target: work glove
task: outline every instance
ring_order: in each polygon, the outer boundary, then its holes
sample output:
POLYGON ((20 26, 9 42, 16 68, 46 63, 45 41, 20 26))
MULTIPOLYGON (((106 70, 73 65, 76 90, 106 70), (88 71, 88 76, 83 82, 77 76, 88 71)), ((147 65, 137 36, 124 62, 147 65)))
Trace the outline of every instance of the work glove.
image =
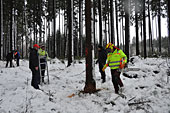
POLYGON ((125 63, 124 63, 119 66, 121 70, 122 69, 123 69, 125 65, 125 63))
POLYGON ((102 69, 103 73, 104 72, 106 68, 105 65, 102 69))

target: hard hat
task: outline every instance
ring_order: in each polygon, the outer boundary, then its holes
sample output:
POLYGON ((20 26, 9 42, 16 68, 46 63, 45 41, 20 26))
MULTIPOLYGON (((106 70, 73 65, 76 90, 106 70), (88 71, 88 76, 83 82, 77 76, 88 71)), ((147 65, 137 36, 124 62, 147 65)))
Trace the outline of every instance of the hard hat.
POLYGON ((115 44, 109 43, 106 45, 106 49, 110 49, 108 48, 113 49, 114 45, 115 44))
POLYGON ((33 48, 34 47, 40 48, 38 44, 34 44, 33 48))

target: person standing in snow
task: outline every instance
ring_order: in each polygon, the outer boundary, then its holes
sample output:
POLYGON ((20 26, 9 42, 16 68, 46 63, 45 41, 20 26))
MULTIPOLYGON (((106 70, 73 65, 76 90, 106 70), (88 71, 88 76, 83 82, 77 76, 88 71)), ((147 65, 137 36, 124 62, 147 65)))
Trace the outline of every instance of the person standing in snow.
POLYGON ((100 45, 98 47, 98 58, 96 62, 96 64, 99 63, 99 71, 101 74, 102 83, 104 83, 106 80, 106 75, 104 71, 102 71, 102 69, 104 66, 106 62, 107 56, 107 54, 104 48, 100 45))
POLYGON ((16 50, 15 49, 14 58, 16 59, 16 63, 18 67, 19 65, 20 53, 16 50))
POLYGON ((108 53, 107 56, 107 61, 102 70, 105 71, 105 69, 109 66, 111 70, 112 80, 115 90, 115 93, 118 94, 119 94, 119 87, 122 88, 123 86, 123 84, 120 78, 120 72, 121 74, 120 69, 122 69, 124 67, 127 62, 127 57, 123 51, 115 46, 111 43, 109 43, 106 45, 106 49, 108 53))
POLYGON ((32 73, 32 79, 31 84, 35 89, 39 89, 38 83, 39 85, 40 83, 40 79, 39 66, 38 51, 39 47, 40 49, 39 45, 35 44, 34 44, 33 48, 30 48, 29 63, 29 68, 31 69, 32 73))
POLYGON ((42 83, 44 83, 45 70, 47 63, 48 54, 46 50, 45 51, 45 47, 46 46, 42 45, 38 52, 39 56, 40 63, 41 73, 42 83))
POLYGON ((13 67, 13 62, 12 64, 13 56, 13 51, 12 51, 8 53, 6 57, 6 69, 8 66, 9 61, 10 63, 10 67, 13 67))

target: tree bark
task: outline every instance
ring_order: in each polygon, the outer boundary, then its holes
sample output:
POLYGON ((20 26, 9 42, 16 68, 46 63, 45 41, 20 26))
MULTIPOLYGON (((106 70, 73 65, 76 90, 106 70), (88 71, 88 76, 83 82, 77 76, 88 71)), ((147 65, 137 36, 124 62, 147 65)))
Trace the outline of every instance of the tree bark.
POLYGON ((129 62, 129 41, 130 35, 129 31, 130 27, 129 28, 129 23, 130 17, 129 19, 130 15, 129 17, 130 13, 129 15, 129 2, 131 1, 127 0, 126 0, 124 6, 125 4, 125 53, 127 56, 129 62))
POLYGON ((96 45, 95 47, 96 43, 96 32, 95 34, 96 27, 95 29, 96 25, 95 27, 96 22, 95 21, 96 17, 95 19, 96 13, 96 0, 93 0, 93 31, 94 45, 94 53, 95 57, 94 55, 95 59, 97 55, 96 45))
POLYGON ((162 1, 158 0, 158 28, 159 42, 159 55, 161 55, 161 3, 160 2, 162 1))
POLYGON ((92 93, 96 91, 96 84, 94 79, 93 78, 93 73, 92 58, 92 48, 93 50, 91 40, 92 40, 91 27, 91 0, 85 0, 85 17, 86 33, 86 51, 85 49, 86 53, 86 80, 84 90, 84 92, 88 93, 92 93))
POLYGON ((55 58, 56 54, 56 0, 53 0, 53 29, 54 27, 53 32, 53 56, 51 57, 55 58))
POLYGON ((117 37, 117 46, 119 49, 119 34, 118 21, 118 11, 117 6, 118 8, 117 1, 118 0, 115 0, 115 5, 116 17, 116 25, 117 37))
POLYGON ((11 0, 11 4, 9 5, 11 5, 10 9, 11 7, 10 12, 11 10, 10 15, 10 51, 14 50, 13 49, 12 39, 13 37, 13 0, 11 0))
POLYGON ((101 9, 102 11, 101 6, 101 0, 98 0, 98 4, 99 18, 99 45, 103 45, 102 40, 103 42, 102 35, 102 13, 101 9))
POLYGON ((0 60, 2 59, 2 55, 1 57, 2 53, 2 42, 1 42, 3 39, 3 0, 0 0, 0 24, 1 22, 0 29, 0 60))
POLYGON ((135 25, 136 29, 136 54, 138 57, 139 53, 139 37, 138 33, 139 35, 138 30, 138 11, 137 6, 138 8, 137 0, 135 2, 135 19, 136 27, 135 25))
POLYGON ((168 0, 168 18, 169 16, 168 21, 168 29, 169 41, 169 57, 170 55, 170 1, 168 0))
POLYGON ((80 47, 80 55, 82 58, 83 54, 83 53, 82 49, 83 51, 82 42, 83 44, 82 40, 83 26, 83 25, 82 21, 83 23, 82 18, 82 6, 83 8, 82 0, 79 0, 79 33, 80 47))
POLYGON ((113 6, 113 0, 110 0, 110 12, 111 26, 111 43, 115 44, 115 39, 114 26, 114 16, 113 13, 114 15, 113 11, 114 13, 113 6))
POLYGON ((150 13, 150 0, 148 0, 148 17, 149 31, 149 47, 151 54, 153 54, 153 50, 152 37, 152 33, 151 26, 150 13))
POLYGON ((71 65, 72 61, 72 34, 73 36, 72 27, 72 21, 73 17, 72 19, 73 12, 72 14, 73 11, 72 6, 72 2, 73 4, 72 0, 68 0, 68 5, 67 3, 68 7, 68 23, 69 21, 68 26, 69 33, 68 38, 68 63, 67 67, 71 65))
POLYGON ((143 43, 144 41, 144 58, 148 57, 147 56, 146 51, 146 27, 145 14, 145 0, 143 0, 143 37, 144 35, 143 39, 144 37, 143 43))

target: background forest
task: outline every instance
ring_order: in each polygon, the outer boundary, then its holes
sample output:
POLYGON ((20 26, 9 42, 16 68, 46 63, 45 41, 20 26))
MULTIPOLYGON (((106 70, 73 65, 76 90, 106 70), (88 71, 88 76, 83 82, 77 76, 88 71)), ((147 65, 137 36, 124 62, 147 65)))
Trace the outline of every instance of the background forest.
MULTIPOLYGON (((21 53, 22 58, 28 58, 29 47, 36 43, 39 44, 45 44, 50 57, 53 58, 67 58, 69 66, 74 58, 78 58, 85 57, 85 46, 86 39, 85 26, 85 21, 87 18, 85 15, 85 1, 81 0, 1 0, 1 20, 0 41, 1 45, 0 54, 0 59, 5 59, 6 54, 10 51, 16 49, 21 53)), ((162 34, 160 30, 169 30, 168 28, 169 22, 168 17, 168 0, 100 0, 91 0, 91 6, 87 6, 91 9, 90 22, 91 20, 91 34, 92 44, 94 47, 94 52, 96 57, 97 53, 97 45, 101 45, 105 46, 108 42, 112 42, 118 47, 124 50, 128 57, 134 55, 140 55, 144 57, 156 55, 163 56, 161 55, 167 56, 170 52, 169 39, 168 34, 162 34), (161 19, 167 20, 167 25, 164 29, 161 24, 161 19), (134 34, 130 34, 130 26, 134 26, 135 28, 134 34), (133 39, 130 38, 131 35, 134 35, 133 39), (132 40, 132 44, 128 43, 132 40)))

